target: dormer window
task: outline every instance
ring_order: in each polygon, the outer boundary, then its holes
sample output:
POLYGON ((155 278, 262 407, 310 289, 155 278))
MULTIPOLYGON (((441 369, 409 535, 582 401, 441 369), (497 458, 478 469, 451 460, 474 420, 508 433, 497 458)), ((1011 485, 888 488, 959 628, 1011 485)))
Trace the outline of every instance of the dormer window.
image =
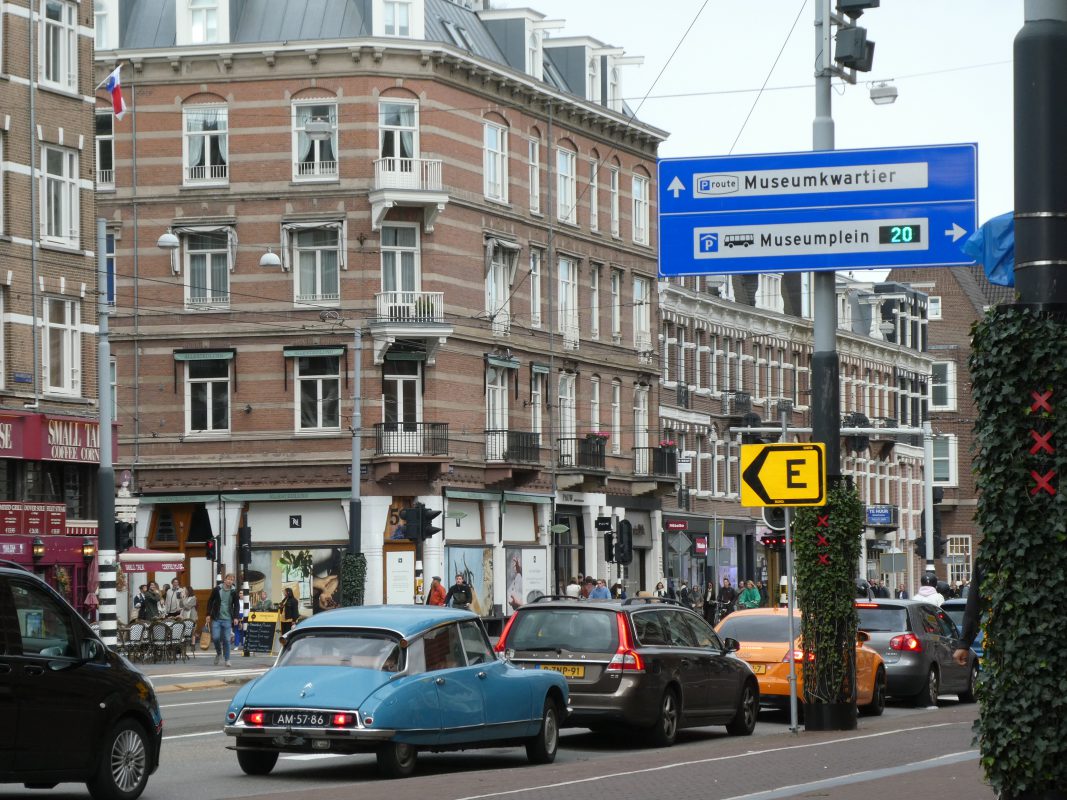
POLYGON ((543 78, 543 59, 541 41, 541 32, 534 30, 528 36, 526 73, 541 81, 543 78))
POLYGON ((599 103, 601 94, 600 89, 600 59, 596 55, 589 57, 587 64, 586 81, 587 85, 586 98, 589 102, 599 103))
POLYGON ((384 0, 384 29, 386 35, 410 37, 410 4, 404 0, 384 0))
POLYGON ((420 39, 424 38, 424 0, 372 0, 373 35, 420 39))
POLYGON ((620 71, 618 67, 612 67, 609 72, 607 105, 612 110, 622 112, 621 81, 620 71))
POLYGON ((214 43, 219 41, 218 36, 218 0, 190 0, 189 4, 191 23, 191 43, 196 44, 214 43))

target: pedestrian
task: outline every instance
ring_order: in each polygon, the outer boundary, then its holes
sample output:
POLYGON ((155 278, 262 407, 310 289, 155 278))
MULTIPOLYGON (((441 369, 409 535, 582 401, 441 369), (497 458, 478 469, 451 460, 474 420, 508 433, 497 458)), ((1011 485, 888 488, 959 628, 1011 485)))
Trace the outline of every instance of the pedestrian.
POLYGON ((578 578, 573 575, 564 590, 565 596, 576 598, 580 597, 581 593, 581 587, 578 578))
POLYGON ((293 592, 291 587, 284 587, 283 598, 279 605, 281 630, 282 635, 289 632, 299 619, 299 603, 293 592))
POLYGON ((235 624, 240 618, 240 606, 238 593, 234 586, 235 577, 231 572, 224 576, 223 582, 215 587, 210 594, 206 611, 205 625, 211 629, 211 637, 216 653, 213 665, 218 665, 223 660, 227 668, 232 666, 230 659, 232 630, 235 624))
POLYGON ((733 611, 737 598, 737 592, 733 587, 729 578, 724 577, 718 594, 719 616, 720 620, 733 611))
POLYGON ((981 582, 984 576, 983 570, 976 567, 969 584, 962 624, 961 635, 956 649, 953 653, 953 658, 959 665, 967 667, 970 649, 978 635, 981 617, 986 609, 987 601, 980 596, 981 582))
POLYGON ((875 578, 872 582, 872 586, 876 598, 886 599, 890 599, 890 594, 887 587, 886 587, 881 579, 875 578))
POLYGON ((704 599, 703 611, 702 612, 705 619, 709 624, 714 626, 717 622, 715 617, 717 608, 716 595, 716 588, 713 581, 708 581, 703 591, 704 599))
POLYGON ((462 574, 455 575, 455 582, 449 589, 445 598, 445 605, 451 604, 452 608, 469 609, 473 601, 473 593, 462 574))
POLYGON ((179 618, 182 610, 182 602, 184 598, 184 594, 177 577, 171 580, 170 589, 167 593, 163 605, 163 612, 165 617, 170 618, 179 618))
POLYGON ((189 587, 183 587, 183 593, 182 608, 180 612, 180 618, 184 621, 191 621, 192 625, 190 629, 195 631, 198 617, 197 604, 197 597, 189 587))
POLYGON ((656 584, 653 595, 656 597, 665 598, 667 595, 666 589, 663 581, 660 581, 656 584))
POLYGON ((265 589, 258 592, 258 599, 254 607, 254 611, 259 611, 268 612, 276 610, 274 605, 270 602, 268 593, 265 589))
POLYGON ((588 599, 593 600, 611 599, 611 592, 607 587, 605 579, 597 579, 595 586, 590 592, 588 599))
POLYGON ((682 579, 676 594, 676 598, 680 604, 686 607, 692 607, 692 600, 691 593, 686 580, 682 579))
POLYGON ((581 586, 580 599, 589 599, 592 592, 595 587, 596 583, 595 579, 591 576, 586 576, 583 581, 581 586))
POLYGON ((757 581, 756 586, 761 598, 761 607, 766 607, 768 604, 768 598, 767 589, 763 581, 757 581))
POLYGON ((144 607, 143 605, 147 588, 147 584, 142 584, 138 587, 138 591, 133 600, 133 605, 135 617, 138 619, 144 619, 144 607))
POLYGON ((904 584, 900 583, 898 586, 894 596, 896 600, 897 599, 901 599, 905 600, 909 598, 909 594, 906 589, 904 584))
POLYGON ((249 609, 249 600, 244 589, 241 589, 238 594, 239 600, 239 614, 236 625, 234 627, 234 648, 238 649, 242 648, 243 640, 249 609))
POLYGON ((758 590, 756 589, 755 584, 751 579, 746 582, 745 588, 741 593, 737 600, 738 604, 741 608, 749 609, 759 607, 761 600, 758 590))
POLYGON ((141 619, 150 622, 154 620, 160 616, 160 603, 162 598, 157 585, 155 582, 150 582, 144 595, 144 599, 142 603, 142 610, 141 619))
POLYGON ((627 594, 622 584, 617 582, 611 586, 611 595, 612 599, 620 600, 627 599, 627 594))
POLYGON ((427 604, 435 606, 444 606, 446 603, 446 598, 447 594, 445 589, 442 584, 440 576, 433 576, 430 585, 427 597, 427 604))
POLYGON ((938 582, 936 576, 932 573, 928 572, 923 575, 921 581, 922 584, 916 594, 914 599, 929 603, 941 607, 944 601, 943 595, 938 592, 937 587, 938 582))

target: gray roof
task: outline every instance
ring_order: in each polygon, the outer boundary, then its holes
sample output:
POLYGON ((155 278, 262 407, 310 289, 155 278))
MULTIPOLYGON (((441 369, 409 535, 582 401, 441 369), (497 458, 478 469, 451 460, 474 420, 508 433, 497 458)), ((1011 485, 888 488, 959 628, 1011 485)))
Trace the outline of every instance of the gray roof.
POLYGON ((1014 287, 999 286, 989 282, 981 265, 970 267, 950 267, 953 276, 970 301, 978 315, 982 316, 987 307, 1013 302, 1015 294, 1014 287))
POLYGON ((247 0, 238 21, 234 38, 234 42, 273 42, 344 38, 352 38, 371 35, 370 18, 364 14, 363 3, 346 0, 305 0, 301 3, 290 0, 247 0))

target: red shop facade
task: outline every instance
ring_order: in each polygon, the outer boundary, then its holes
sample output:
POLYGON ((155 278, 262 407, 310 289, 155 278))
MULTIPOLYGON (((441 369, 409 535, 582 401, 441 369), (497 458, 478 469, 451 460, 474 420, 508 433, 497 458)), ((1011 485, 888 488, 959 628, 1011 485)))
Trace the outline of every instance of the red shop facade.
POLYGON ((95 603, 89 592, 97 545, 97 481, 100 458, 100 436, 98 420, 72 416, 0 410, 0 559, 15 562, 41 576, 87 616, 91 616, 95 603))

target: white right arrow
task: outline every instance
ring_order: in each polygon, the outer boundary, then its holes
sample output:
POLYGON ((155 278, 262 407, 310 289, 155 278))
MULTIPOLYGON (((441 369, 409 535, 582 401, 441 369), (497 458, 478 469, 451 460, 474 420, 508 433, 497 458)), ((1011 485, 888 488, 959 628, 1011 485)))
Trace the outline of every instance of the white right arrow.
POLYGON ((944 235, 952 237, 952 241, 955 242, 968 232, 956 223, 954 222, 951 229, 945 230, 944 235))
POLYGON ((668 186, 668 191, 672 192, 675 199, 678 199, 679 193, 686 188, 677 175, 668 186))

